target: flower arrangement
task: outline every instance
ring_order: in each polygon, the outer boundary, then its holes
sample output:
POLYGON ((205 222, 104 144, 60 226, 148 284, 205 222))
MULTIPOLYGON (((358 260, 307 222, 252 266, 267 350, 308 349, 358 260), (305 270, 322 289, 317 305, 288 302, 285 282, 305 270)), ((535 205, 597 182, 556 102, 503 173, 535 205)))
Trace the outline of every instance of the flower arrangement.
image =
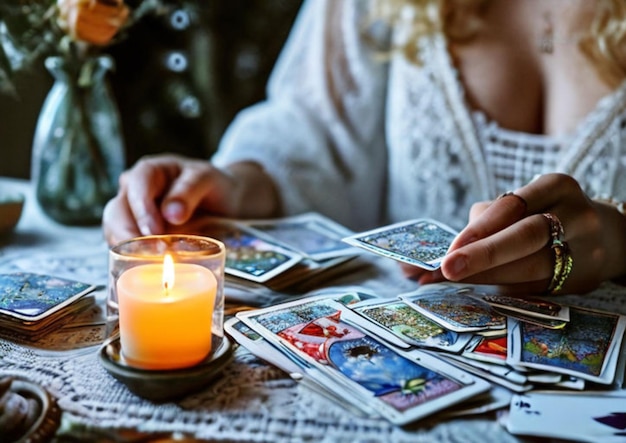
POLYGON ((34 133, 31 155, 31 179, 34 184, 36 198, 43 212, 60 223, 81 225, 98 223, 106 202, 115 195, 118 179, 124 167, 125 147, 120 116, 115 101, 106 80, 106 74, 115 64, 106 49, 126 36, 130 27, 147 15, 167 16, 177 9, 187 7, 186 0, 0 0, 0 92, 18 93, 14 83, 19 73, 38 63, 47 68, 54 80, 40 110, 34 133))
POLYGON ((122 38, 126 30, 144 16, 150 14, 162 15, 169 13, 176 0, 89 0, 13 0, 9 2, 0 2, 0 92, 16 93, 13 82, 16 73, 24 70, 35 62, 47 56, 56 55, 69 60, 79 60, 95 53, 122 38))

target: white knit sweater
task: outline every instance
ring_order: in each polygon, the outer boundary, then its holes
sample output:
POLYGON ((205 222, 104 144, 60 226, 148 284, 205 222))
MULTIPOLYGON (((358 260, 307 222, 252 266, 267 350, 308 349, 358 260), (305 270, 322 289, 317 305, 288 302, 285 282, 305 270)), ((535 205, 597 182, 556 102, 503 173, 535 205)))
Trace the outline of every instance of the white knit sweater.
POLYGON ((459 229, 465 224, 471 204, 476 201, 489 199, 525 184, 537 174, 562 171, 575 177, 590 196, 600 196, 626 200, 626 83, 602 100, 573 133, 558 138, 512 132, 499 127, 468 107, 463 88, 446 48, 444 37, 438 36, 423 42, 425 64, 418 66, 398 54, 383 63, 375 56, 372 38, 382 46, 389 35, 372 26, 364 32, 366 0, 308 0, 304 5, 270 80, 267 100, 240 113, 227 132, 213 161, 220 166, 239 160, 255 160, 263 164, 280 186, 286 214, 317 210, 357 230, 417 217, 433 217, 459 229))

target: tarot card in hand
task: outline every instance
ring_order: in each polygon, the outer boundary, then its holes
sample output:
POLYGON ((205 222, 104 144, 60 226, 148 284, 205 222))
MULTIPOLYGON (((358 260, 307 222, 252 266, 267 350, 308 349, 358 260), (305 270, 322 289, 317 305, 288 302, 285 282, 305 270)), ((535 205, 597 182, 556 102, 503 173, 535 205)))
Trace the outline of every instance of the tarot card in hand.
POLYGON ((302 256, 273 243, 261 237, 249 228, 232 221, 222 220, 215 220, 214 222, 204 227, 204 233, 223 242, 226 247, 226 254, 225 273, 259 283, 264 283, 291 268, 302 260, 302 256))
POLYGON ((356 313, 330 298, 308 298, 255 311, 239 312, 237 316, 271 342, 277 343, 293 356, 301 360, 320 375, 318 379, 334 384, 334 389, 355 404, 368 406, 396 424, 404 424, 418 419, 486 391, 489 387, 488 383, 419 350, 413 350, 410 355, 394 349, 370 335, 358 325, 360 320, 356 313))
POLYGON ((301 255, 316 261, 357 254, 359 250, 347 244, 341 240, 346 236, 353 234, 350 230, 331 220, 317 213, 307 213, 301 215, 269 220, 256 220, 244 222, 246 225, 271 237, 273 241, 295 251, 301 255))
POLYGON ((95 289, 94 285, 63 278, 40 274, 23 272, 0 274, 0 316, 11 321, 18 320, 24 322, 37 322, 57 313, 75 302, 83 296, 95 289))
POLYGON ((417 219, 409 221, 398 223, 353 235, 342 239, 347 243, 396 260, 430 270, 438 269, 452 242, 458 233, 451 228, 437 221, 428 219, 417 219))
POLYGON ((511 318, 508 319, 508 346, 507 363, 514 365, 566 374, 603 384, 611 384, 614 380, 626 324, 626 317, 613 313, 596 311, 577 307, 570 307, 570 321, 561 329, 550 329, 511 318))
POLYGON ((488 304, 480 299, 479 294, 474 287, 455 284, 440 283, 423 286, 415 291, 399 295, 399 298, 415 309, 447 329, 458 332, 471 332, 491 330, 503 330, 506 326, 506 317, 496 311, 488 304))
POLYGON ((349 307, 365 319, 360 325, 378 336, 400 347, 414 346, 438 349, 449 352, 459 352, 467 345, 474 335, 470 333, 459 333, 445 329, 441 326, 400 300, 369 300, 349 307))

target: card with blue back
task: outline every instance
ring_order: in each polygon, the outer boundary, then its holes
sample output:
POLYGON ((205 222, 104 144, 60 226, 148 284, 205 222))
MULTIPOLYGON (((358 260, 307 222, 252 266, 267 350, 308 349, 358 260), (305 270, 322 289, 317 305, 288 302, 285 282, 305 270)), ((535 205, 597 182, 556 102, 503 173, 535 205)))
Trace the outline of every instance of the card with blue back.
POLYGON ((91 284, 53 276, 26 272, 0 274, 0 316, 26 321, 39 321, 60 310, 70 305, 86 294, 94 290, 95 286, 91 284))

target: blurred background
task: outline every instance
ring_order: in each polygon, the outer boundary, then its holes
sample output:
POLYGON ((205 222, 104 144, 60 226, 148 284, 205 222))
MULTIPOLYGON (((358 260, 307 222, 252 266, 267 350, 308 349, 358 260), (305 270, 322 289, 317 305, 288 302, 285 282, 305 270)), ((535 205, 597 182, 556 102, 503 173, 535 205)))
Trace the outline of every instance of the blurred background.
MULTIPOLYGON (((206 158, 212 154, 226 127, 240 109, 265 98, 265 84, 303 0, 197 0, 186 2, 166 16, 146 19, 132 28, 127 38, 106 50, 116 60, 116 69, 108 78, 121 114, 126 147, 126 164, 130 167, 140 156, 162 152, 174 152, 194 157, 206 158)), ((30 156, 33 134, 39 111, 52 84, 52 78, 41 63, 16 80, 17 97, 0 93, 0 175, 27 179, 30 174, 30 156)))

